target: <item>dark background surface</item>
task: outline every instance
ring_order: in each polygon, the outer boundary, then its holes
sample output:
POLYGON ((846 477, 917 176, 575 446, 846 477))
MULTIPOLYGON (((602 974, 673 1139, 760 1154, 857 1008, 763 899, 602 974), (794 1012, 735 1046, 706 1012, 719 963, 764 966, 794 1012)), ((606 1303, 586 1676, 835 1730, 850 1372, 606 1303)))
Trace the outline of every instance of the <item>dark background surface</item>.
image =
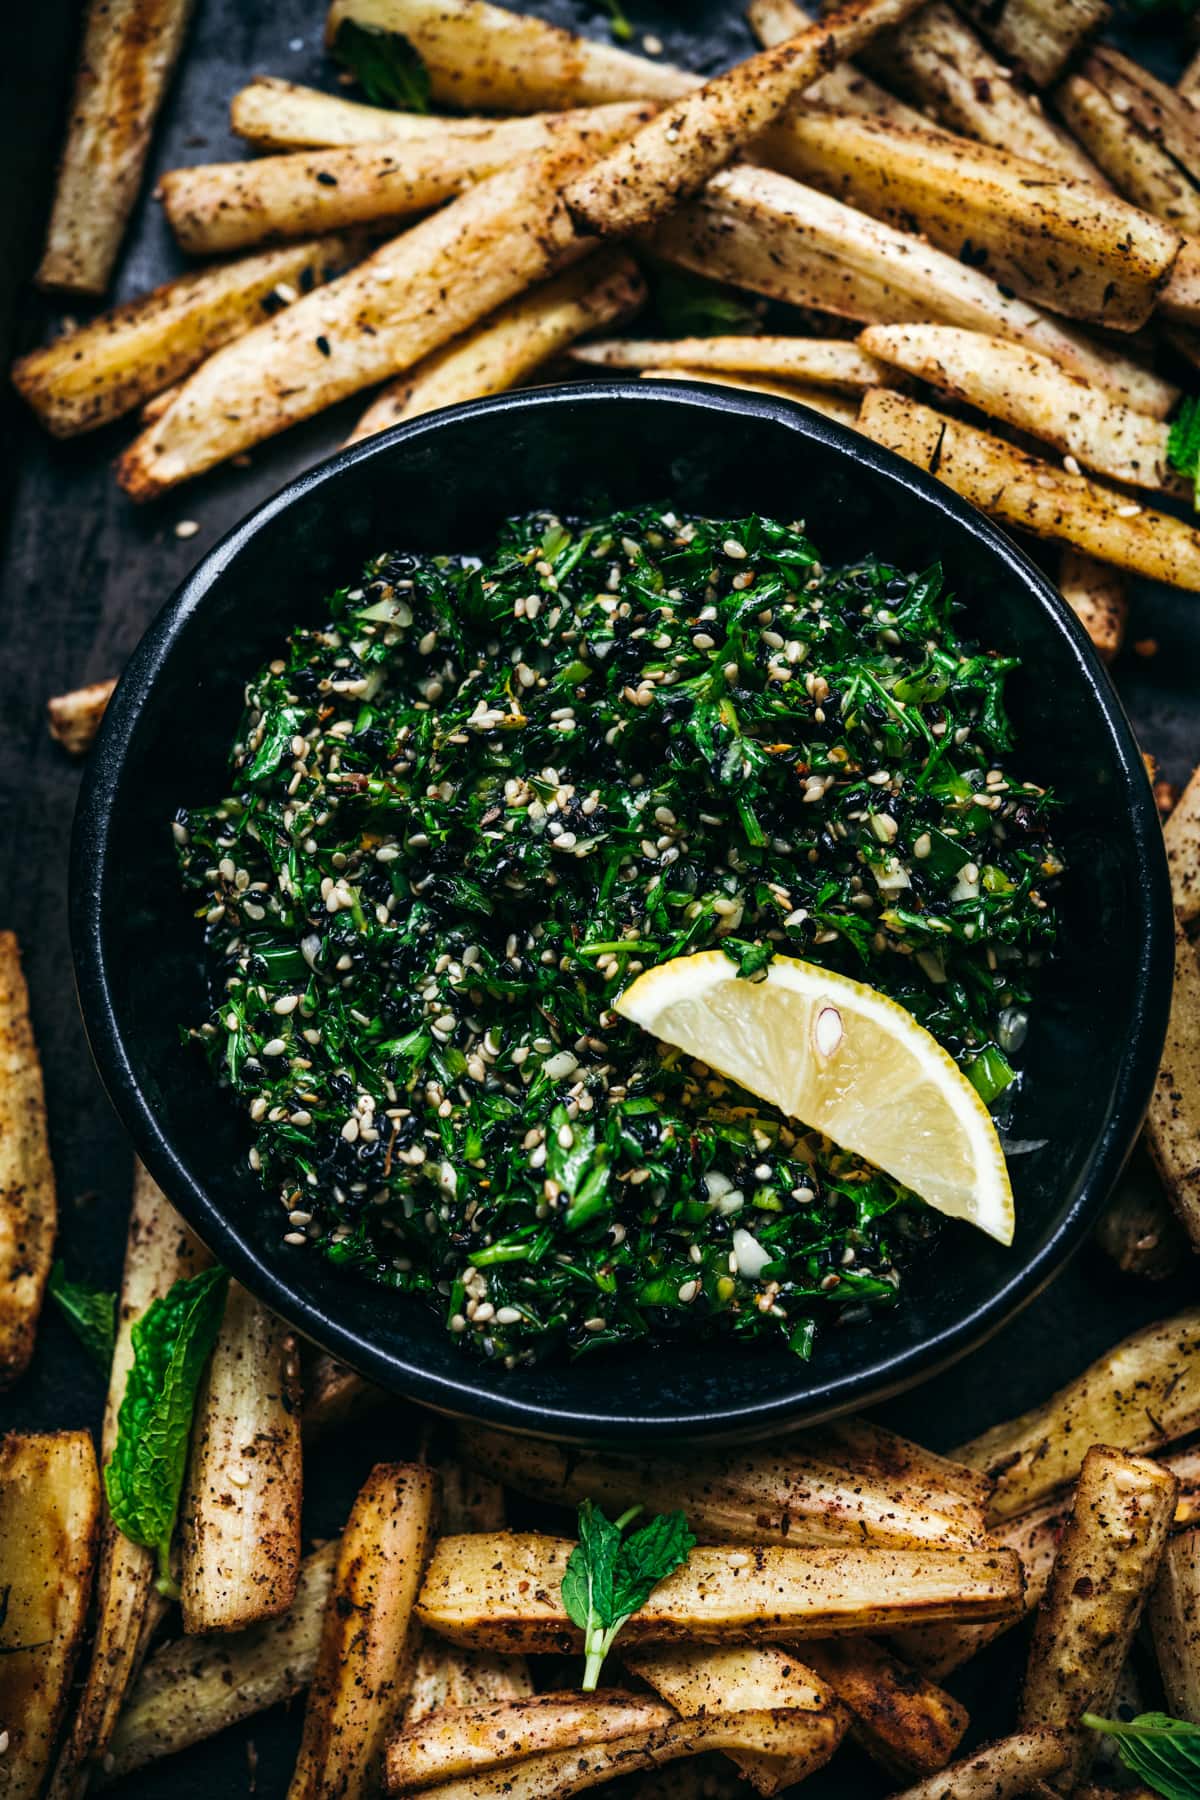
MULTIPOLYGON (((355 402, 255 451, 249 468, 218 472, 140 512, 117 490, 108 465, 132 432, 123 424, 70 445, 49 441, 6 395, 0 405, 0 520, 6 537, 0 581, 0 923, 21 936, 44 1067, 61 1217, 60 1247, 70 1274, 115 1287, 119 1275, 131 1169, 130 1152, 91 1067, 72 989, 66 919, 66 849, 79 771, 45 732, 47 696, 117 672, 161 602, 222 532, 292 475, 335 447, 355 413, 355 402), (197 534, 180 539, 174 527, 185 519, 199 524, 197 534)), ((1051 1288, 982 1350, 885 1410, 887 1421, 941 1449, 1036 1401, 1121 1334, 1195 1296, 1194 1264, 1159 1287, 1122 1277, 1089 1245, 1051 1288)), ((134 296, 183 267, 148 190, 159 169, 239 154, 226 122, 227 99, 253 72, 330 85, 321 47, 322 0, 199 0, 188 48, 157 135, 147 185, 120 263, 113 298, 134 296)), ((0 205, 0 348, 29 349, 64 316, 33 295, 28 280, 38 255, 70 79, 80 9, 69 0, 38 0, 9 44, 0 76, 0 141, 6 178, 0 205)), ((1200 756, 1200 617, 1197 597, 1136 584, 1127 643, 1157 640, 1157 656, 1122 655, 1114 677, 1143 744, 1169 779, 1181 783, 1200 756)), ((285 1794, 300 1717, 295 1707, 265 1715, 124 1785, 130 1795, 285 1794)), ((0 1425, 22 1428, 98 1426, 105 1383, 49 1309, 30 1374, 0 1401, 0 1425)), ((424 1427, 419 1415, 398 1406, 308 1459, 305 1527, 316 1536, 338 1530, 354 1489, 373 1460, 414 1450, 424 1427)), ((631 1, 637 30, 657 32, 669 56, 707 71, 750 46, 737 5, 724 0, 631 1)), ((1008 1726, 1021 1649, 1017 1633, 952 1684, 973 1709, 980 1734, 1008 1726)), ((830 1773, 804 1786, 812 1800, 883 1793, 873 1772, 844 1751, 830 1773)), ((1179 68, 1186 46, 1159 27, 1126 44, 1167 76, 1179 68)), ((531 0, 530 10, 601 35, 604 11, 581 0, 531 0)), ((1062 1070, 1064 1106, 1088 1070, 1062 1070)))

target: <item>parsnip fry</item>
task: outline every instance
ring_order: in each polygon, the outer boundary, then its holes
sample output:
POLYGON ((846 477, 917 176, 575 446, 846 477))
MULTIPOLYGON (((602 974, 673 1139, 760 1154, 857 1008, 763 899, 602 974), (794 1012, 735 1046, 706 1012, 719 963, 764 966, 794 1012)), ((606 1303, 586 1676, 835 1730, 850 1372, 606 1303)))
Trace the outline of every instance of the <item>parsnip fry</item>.
POLYGON ((230 122, 233 132, 264 152, 403 141, 411 143, 449 142, 486 136, 495 130, 497 121, 490 118, 449 118, 407 113, 391 108, 366 104, 274 77, 258 76, 234 95, 230 109, 230 122))
POLYGON ((1200 1428, 1200 1309, 1189 1309, 1145 1328, 1118 1343, 1043 1404, 1014 1419, 994 1427, 955 1451, 959 1459, 994 1479, 990 1515, 999 1522, 1029 1512, 1077 1477, 1087 1448, 1100 1441, 1133 1453, 1155 1452, 1200 1428))
POLYGON ((1200 51, 1197 51, 1192 57, 1181 76, 1177 85, 1177 92, 1194 104, 1200 99, 1200 51))
POLYGON ((1180 391, 1125 356, 1092 341, 1002 290, 990 277, 905 231, 900 231, 774 171, 741 165, 715 178, 698 198, 677 209, 656 231, 653 247, 669 262, 783 301, 866 322, 892 323, 937 321, 993 333, 1040 351, 1143 411, 1166 418, 1180 391))
POLYGON ((384 1392, 326 1353, 317 1351, 312 1353, 305 1365, 302 1379, 303 1399, 301 1419, 303 1437, 306 1444, 317 1441, 326 1431, 333 1430, 362 1416, 383 1403, 386 1398, 384 1392))
POLYGON ((749 335, 647 340, 619 338, 582 344, 570 351, 573 360, 589 366, 618 369, 756 374, 834 389, 846 393, 860 393, 870 386, 887 384, 887 368, 849 340, 749 335))
POLYGON ((969 247, 972 260, 1028 299, 1066 316, 1129 331, 1146 323, 1181 246, 1180 235, 1164 222, 1109 192, 980 143, 935 130, 907 130, 880 119, 797 111, 765 135, 758 152, 775 167, 891 224, 924 232, 937 247, 957 256, 969 247))
POLYGON ((983 1745, 971 1755, 897 1795, 894 1800, 1008 1800, 1039 1791, 1034 1784, 1059 1774, 1067 1765, 1070 1751, 1064 1738, 1052 1731, 1029 1731, 983 1745))
POLYGON ((1167 1544, 1159 1574, 1148 1604, 1148 1621, 1169 1712, 1174 1716, 1200 1725, 1200 1529, 1192 1529, 1172 1537, 1167 1544))
POLYGON ((691 380, 710 385, 729 386, 788 400, 806 406, 852 429, 857 427, 857 407, 853 402, 826 389, 795 384, 764 376, 682 368, 644 369, 640 378, 651 380, 691 380))
POLYGON ((879 361, 921 378, 947 397, 965 403, 1046 442, 1085 467, 1124 483, 1190 498, 1192 485, 1173 473, 1167 459, 1169 426, 1121 403, 1058 365, 1052 358, 992 336, 941 325, 871 326, 860 336, 861 347, 879 361))
POLYGON ((351 238, 335 236, 233 261, 180 277, 98 318, 19 360, 13 368, 13 382, 48 430, 58 436, 71 436, 103 426, 184 377, 204 358, 354 260, 357 248, 351 238))
POLYGON ((1200 240, 1190 239, 1184 243, 1158 298, 1158 308, 1165 318, 1187 328, 1200 328, 1200 240))
POLYGON ((215 354, 184 384, 169 409, 132 444, 117 466, 120 483, 137 499, 149 499, 362 388, 403 372, 521 291, 582 254, 587 246, 576 236, 560 197, 563 180, 587 154, 566 149, 548 153, 493 176, 379 251, 349 273, 215 354))
POLYGON ((308 1685, 315 1667, 326 1603, 331 1589, 339 1546, 334 1540, 302 1561, 292 1606, 285 1614, 238 1632, 180 1638, 163 1646, 147 1659, 123 1706, 101 1772, 93 1784, 102 1787, 153 1760, 181 1751, 254 1714, 294 1696, 308 1685))
POLYGON ((1164 834, 1171 879, 1172 896, 1176 914, 1182 923, 1189 924, 1200 917, 1200 766, 1193 773, 1164 824, 1164 834))
POLYGON ((1121 1272, 1152 1281, 1163 1280, 1178 1272, 1187 1258, 1189 1243, 1169 1203, 1143 1142, 1137 1145, 1123 1172, 1116 1191, 1093 1232, 1097 1244, 1121 1272))
POLYGON ((1163 148, 1180 167, 1195 176, 1200 175, 1200 112, 1183 96, 1144 67, 1109 44, 1097 46, 1084 65, 1083 75, 1097 86, 1150 137, 1163 148))
POLYGON ((1055 92, 1054 101, 1060 115, 1114 185, 1133 203, 1160 217, 1182 233, 1200 233, 1200 192, 1183 169, 1140 128, 1131 116, 1118 110, 1106 94, 1081 74, 1070 74, 1055 92))
MULTIPOLYGON (((840 62, 804 90, 804 104, 814 104, 844 112, 858 112, 890 118, 901 124, 921 125, 924 116, 908 106, 849 62, 840 62)), ((793 0, 752 0, 747 12, 747 19, 760 44, 769 48, 784 42, 811 22, 812 14, 793 0)))
POLYGON ((100 1525, 100 1483, 91 1436, 86 1431, 63 1431, 39 1435, 12 1434, 0 1439, 0 1711, 6 1747, 0 1762, 0 1794, 7 1800, 37 1800, 52 1759, 56 1735, 67 1705, 73 1668, 84 1634, 100 1525))
POLYGON ((18 940, 13 932, 0 931, 0 1392, 22 1376, 32 1356, 36 1330, 50 1268, 57 1221, 56 1189, 48 1142, 42 1070, 34 1038, 18 940))
POLYGON ((987 1542, 984 1509, 989 1485, 974 1473, 865 1420, 854 1419, 792 1435, 781 1445, 691 1453, 685 1471, 676 1457, 577 1449, 480 1427, 463 1427, 460 1438, 464 1457, 518 1491, 573 1508, 588 1498, 614 1515, 639 1502, 651 1514, 685 1506, 691 1530, 703 1542, 838 1544, 980 1548, 987 1542))
POLYGON ((355 442, 401 421, 438 408, 506 390, 517 385, 582 334, 632 316, 645 301, 645 285, 634 261, 620 250, 603 252, 512 301, 380 393, 358 423, 348 442, 355 442))
MULTIPOLYGON (((1007 1617, 1021 1610, 1019 1561, 1012 1552, 985 1550, 804 1549, 751 1547, 741 1551, 726 1547, 694 1550, 685 1565, 667 1578, 623 1628, 622 1642, 757 1642, 887 1628, 932 1619, 982 1620, 1007 1617)), ((577 1648, 582 1640, 569 1621, 558 1590, 573 1543, 528 1532, 442 1538, 434 1553, 420 1598, 419 1615, 426 1628, 469 1647, 530 1651, 577 1648)))
POLYGON ((1067 548, 1062 551, 1059 567, 1059 588, 1063 598, 1082 623, 1094 647, 1105 662, 1113 661, 1122 646, 1128 610, 1124 580, 1118 571, 1077 550, 1067 548))
POLYGON ((168 220, 182 249, 192 255, 213 255, 359 225, 398 221, 437 206, 498 170, 567 139, 586 145, 594 134, 602 146, 634 131, 651 117, 652 109, 632 101, 598 108, 497 121, 486 132, 439 141, 411 140, 299 151, 242 162, 197 165, 167 172, 159 183, 168 220))
MULTIPOLYGON (((103 1759, 152 1626, 161 1615, 163 1604, 153 1590, 155 1555, 118 1532, 106 1515, 96 1592, 96 1618, 89 1668, 49 1790, 49 1800, 73 1800, 86 1789, 92 1770, 103 1759)), ((132 1359, 131 1326, 155 1299, 166 1293, 176 1280, 189 1277, 208 1264, 208 1256, 140 1164, 136 1166, 118 1316, 118 1324, 102 1434, 102 1461, 107 1461, 115 1441, 117 1417, 132 1359)))
POLYGON ((88 8, 65 147, 59 169, 54 204, 37 282, 44 287, 98 296, 107 288, 128 218, 139 189, 155 119, 183 43, 193 0, 92 0, 88 8))
POLYGON ((293 1601, 300 1563, 300 1510, 302 1483, 298 1347, 293 1333, 237 1283, 231 1283, 221 1327, 196 1404, 187 1486, 182 1509, 182 1615, 186 1633, 239 1629, 287 1611, 293 1601))
POLYGON ((1071 1747, 1071 1773, 1077 1781, 1086 1771, 1091 1748, 1079 1734, 1080 1715, 1088 1711, 1107 1716, 1141 1611, 1158 1572, 1174 1512, 1177 1490, 1175 1478, 1156 1464, 1098 1444, 1087 1451, 1071 1512, 1060 1539, 1047 1591, 1036 1622, 1022 1698, 1020 1721, 1022 1730, 1051 1729, 1067 1733, 1071 1747))
POLYGON ((581 37, 546 21, 480 0, 333 0, 328 16, 327 41, 332 44, 343 21, 350 19, 366 27, 398 33, 415 49, 429 73, 432 98, 465 111, 522 112, 540 108, 556 109, 632 98, 670 100, 698 85, 697 77, 672 65, 630 53, 610 44, 581 37))
POLYGON ((806 87, 843 57, 854 55, 873 35, 912 13, 920 0, 843 0, 841 5, 781 44, 763 50, 672 105, 569 184, 564 196, 570 212, 584 230, 617 236, 648 226, 681 198, 696 191, 769 126, 806 87))
POLYGON ((976 22, 1007 63, 1015 65, 1036 87, 1046 87, 1057 78, 1079 48, 1098 31, 1110 13, 1107 0, 958 0, 961 10, 976 22))
POLYGON ((834 1691, 797 1657, 776 1646, 733 1646, 720 1649, 666 1646, 634 1652, 623 1658, 628 1669, 685 1717, 724 1712, 753 1714, 791 1712, 798 1742, 790 1754, 780 1756, 747 1748, 726 1753, 760 1794, 771 1796, 799 1782, 832 1753, 845 1728, 845 1719, 838 1720, 834 1691))
POLYGON ((678 1718, 674 1708, 648 1696, 610 1688, 586 1696, 577 1692, 551 1692, 529 1697, 522 1701, 444 1711, 392 1738, 387 1750, 387 1784, 389 1789, 405 1791, 523 1761, 530 1757, 576 1745, 599 1745, 643 1731, 662 1730, 678 1718))
POLYGON ((307 1702, 301 1746, 289 1791, 289 1800, 326 1800, 334 1794, 350 1800, 373 1792, 381 1769, 385 1738, 402 1697, 414 1654, 413 1610, 429 1548, 436 1495, 436 1481, 430 1469, 415 1465, 377 1464, 358 1495, 342 1537, 333 1587, 325 1612, 320 1648, 307 1702))
POLYGON ((90 748, 116 684, 116 677, 51 697, 47 704, 48 726, 52 737, 72 755, 82 756, 90 748))
POLYGON ((899 1779, 932 1773, 948 1764, 968 1727, 970 1717, 957 1700, 871 1639, 859 1636, 804 1642, 799 1654, 826 1681, 851 1714, 851 1734, 873 1759, 899 1779))
POLYGON ((858 428, 877 442, 932 473, 961 496, 996 519, 1034 535, 1070 545, 1129 570, 1190 590, 1200 586, 1200 532, 1177 518, 1133 503, 1125 495, 1024 452, 1005 441, 889 391, 871 390, 863 399, 858 428))
POLYGON ((1200 960, 1181 922, 1177 919, 1175 931, 1175 977, 1166 1039, 1145 1126, 1146 1144, 1176 1213, 1194 1248, 1200 1243, 1200 997, 1200 960))

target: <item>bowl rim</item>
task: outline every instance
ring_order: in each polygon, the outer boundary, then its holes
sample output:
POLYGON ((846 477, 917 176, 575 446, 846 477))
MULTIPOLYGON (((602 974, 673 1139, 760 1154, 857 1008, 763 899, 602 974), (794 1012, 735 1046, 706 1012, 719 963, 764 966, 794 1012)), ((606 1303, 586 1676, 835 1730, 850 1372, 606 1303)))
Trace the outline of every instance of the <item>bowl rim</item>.
POLYGON ((294 477, 223 536, 166 601, 136 646, 117 685, 85 768, 72 828, 68 904, 77 993, 91 1052, 108 1095, 148 1171, 210 1250, 248 1289, 318 1345, 393 1393, 450 1414, 536 1435, 587 1440, 755 1436, 800 1415, 809 1423, 883 1400, 929 1377, 981 1344, 1046 1287, 1074 1251, 1132 1149, 1155 1078, 1167 1021, 1173 971, 1173 912, 1160 822, 1142 758, 1121 704, 1081 625, 1046 577, 1004 532, 932 476, 849 429, 793 401, 749 391, 687 381, 586 381, 519 390, 422 415, 335 453, 294 477), (111 819, 129 750, 149 693, 169 662, 177 639, 251 538, 322 486, 347 479, 361 466, 464 420, 497 414, 618 404, 630 401, 748 415, 795 431, 851 464, 865 468, 960 526, 1051 619, 1073 652, 1077 672, 1103 716, 1122 781, 1122 807, 1142 877, 1133 1007, 1109 1114, 1095 1143, 1078 1194, 1039 1250, 1022 1260, 987 1298, 926 1339, 898 1352, 865 1356, 862 1365, 824 1383, 817 1398, 803 1392, 809 1365, 797 1362, 798 1392, 651 1415, 567 1404, 548 1406, 505 1385, 505 1373, 465 1357, 453 1377, 425 1369, 407 1353, 384 1348, 337 1317, 335 1282, 324 1305, 294 1295, 284 1266, 266 1259, 173 1149, 143 1091, 118 1022, 102 904, 111 819))

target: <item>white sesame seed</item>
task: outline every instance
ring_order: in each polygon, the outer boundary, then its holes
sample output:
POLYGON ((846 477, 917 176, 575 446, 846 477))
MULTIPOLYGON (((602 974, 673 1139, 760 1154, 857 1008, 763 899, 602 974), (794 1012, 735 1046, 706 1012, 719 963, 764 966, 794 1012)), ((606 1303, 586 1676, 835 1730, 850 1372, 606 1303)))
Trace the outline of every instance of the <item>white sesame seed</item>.
POLYGON ((292 1013, 299 1003, 300 995, 293 994, 282 996, 273 1003, 273 1010, 277 1015, 286 1016, 292 1013))
POLYGON ((174 528, 174 533, 177 538, 185 540, 194 537, 199 531, 200 527, 197 521, 189 519, 185 519, 177 522, 174 528))
POLYGON ((725 555, 733 560, 745 560, 748 555, 746 548, 736 540, 731 538, 724 541, 722 548, 725 555))
POLYGON ((290 1231, 284 1235, 283 1243, 294 1246, 303 1246, 308 1242, 305 1233, 301 1231, 290 1231))
POLYGON ((281 1038, 274 1038, 263 1045, 262 1054, 266 1056, 275 1056, 284 1054, 287 1046, 285 1040, 281 1038))

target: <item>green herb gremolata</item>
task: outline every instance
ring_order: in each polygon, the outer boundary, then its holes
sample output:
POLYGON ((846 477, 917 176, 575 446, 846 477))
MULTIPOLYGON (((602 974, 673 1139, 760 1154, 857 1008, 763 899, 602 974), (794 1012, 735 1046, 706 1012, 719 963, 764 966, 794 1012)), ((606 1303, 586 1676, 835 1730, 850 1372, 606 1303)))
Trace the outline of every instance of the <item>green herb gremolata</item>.
POLYGON ((905 1004, 956 1057, 989 1102, 1014 1078, 1008 1058, 1025 1033, 1029 972, 1054 938, 1053 885, 1062 865, 1048 838, 1046 793, 1008 773, 1003 687, 1013 661, 963 644, 937 567, 912 576, 874 561, 826 570, 800 528, 757 517, 713 522, 648 506, 583 525, 540 515, 510 521, 484 559, 383 554, 251 683, 224 801, 179 812, 175 827, 185 881, 202 896, 217 1005, 196 1034, 252 1125, 251 1163, 275 1201, 289 1254, 319 1252, 377 1282, 426 1297, 473 1350, 509 1362, 683 1331, 732 1331, 810 1353, 818 1319, 854 1320, 894 1300, 906 1251, 932 1231, 931 1215, 893 1182, 617 1019, 610 1004, 627 979, 656 960, 723 945, 750 980, 775 951, 819 961, 870 981, 905 1004))

